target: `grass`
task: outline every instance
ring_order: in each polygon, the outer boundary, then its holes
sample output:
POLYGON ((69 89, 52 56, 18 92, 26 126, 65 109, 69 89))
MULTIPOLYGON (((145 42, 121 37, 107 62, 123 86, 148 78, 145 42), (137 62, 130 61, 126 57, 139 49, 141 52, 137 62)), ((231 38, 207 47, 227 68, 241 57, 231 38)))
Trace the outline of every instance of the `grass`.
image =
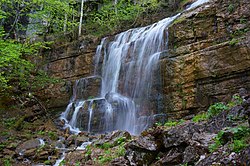
POLYGON ((109 143, 103 143, 103 144, 98 146, 99 148, 104 149, 108 149, 113 147, 113 145, 109 143))
POLYGON ((125 147, 124 149, 125 143, 126 142, 122 142, 119 144, 120 145, 112 148, 113 149, 109 148, 111 149, 107 149, 102 153, 103 154, 99 156, 97 161, 98 161, 99 164, 104 164, 111 161, 116 158, 121 157, 119 156, 124 156, 126 151, 125 147))
POLYGON ((4 126, 8 128, 12 128, 15 124, 17 119, 15 117, 13 118, 8 118, 3 120, 3 122, 4 126))
POLYGON ((186 121, 182 119, 178 120, 170 120, 165 123, 161 123, 159 122, 155 123, 156 126, 160 126, 171 127, 177 126, 182 124, 186 121))
POLYGON ((192 118, 192 121, 197 123, 198 122, 204 121, 208 119, 208 117, 206 113, 200 113, 202 114, 198 114, 192 118))
POLYGON ((0 151, 2 151, 6 146, 6 144, 5 143, 1 143, 0 146, 0 151))

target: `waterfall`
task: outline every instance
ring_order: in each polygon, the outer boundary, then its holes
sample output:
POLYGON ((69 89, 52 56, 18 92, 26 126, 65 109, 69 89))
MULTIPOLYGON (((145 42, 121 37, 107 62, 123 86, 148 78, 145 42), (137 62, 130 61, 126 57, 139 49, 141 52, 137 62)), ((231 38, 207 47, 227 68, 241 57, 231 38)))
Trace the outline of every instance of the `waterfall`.
MULTIPOLYGON (((129 30, 116 35, 114 39, 107 38, 103 38, 96 50, 96 54, 94 58, 95 67, 93 76, 80 79, 76 81, 73 90, 73 95, 65 112, 61 114, 61 119, 64 119, 66 124, 65 127, 69 127, 72 132, 87 131, 97 133, 102 133, 117 130, 125 130, 135 135, 140 133, 144 130, 152 125, 156 112, 153 101, 151 101, 153 94, 152 90, 155 83, 157 69, 161 53, 167 50, 168 42, 168 27, 181 13, 172 17, 166 18, 149 26, 129 30), (90 88, 93 84, 95 79, 100 79, 100 89, 95 88, 95 95, 90 98, 86 95, 88 90, 94 91, 90 88)), ((189 10, 196 7, 201 4, 209 0, 198 0, 185 10, 189 10)))

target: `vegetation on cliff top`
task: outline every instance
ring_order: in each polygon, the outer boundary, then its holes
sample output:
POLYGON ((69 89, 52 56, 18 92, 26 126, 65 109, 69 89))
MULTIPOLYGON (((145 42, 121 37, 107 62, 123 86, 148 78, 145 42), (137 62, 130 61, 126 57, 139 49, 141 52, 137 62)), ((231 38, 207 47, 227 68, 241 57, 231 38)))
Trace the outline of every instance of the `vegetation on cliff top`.
POLYGON ((140 17, 141 15, 149 12, 156 11, 161 7, 165 7, 170 9, 176 9, 188 1, 184 0, 173 1, 165 0, 123 0, 115 1, 111 0, 93 1, 85 1, 82 6, 79 1, 71 0, 33 0, 29 1, 19 0, 5 0, 0 2, 1 9, 0 12, 0 44, 1 56, 0 60, 1 64, 0 69, 0 94, 9 93, 9 90, 13 91, 13 88, 22 90, 23 89, 31 89, 35 87, 34 85, 43 85, 50 80, 46 75, 40 71, 38 73, 37 66, 30 61, 33 60, 40 61, 44 50, 49 48, 46 41, 49 35, 69 33, 70 32, 77 31, 78 25, 85 35, 103 36, 121 30, 125 27, 132 27, 140 17), (83 26, 79 26, 83 22, 83 26), (79 21, 83 18, 83 21, 79 21))
MULTIPOLYGON (((46 42, 48 35, 59 33, 65 33, 71 31, 76 31, 79 24, 79 18, 82 13, 76 12, 79 11, 80 6, 79 2, 72 0, 49 0, 45 1, 41 0, 24 1, 20 0, 5 0, 0 2, 1 9, 0 12, 0 48, 1 52, 0 63, 0 95, 13 94, 19 94, 22 90, 32 91, 34 88, 44 86, 48 83, 50 83, 50 79, 45 73, 37 69, 43 65, 38 66, 33 62, 37 61, 41 61, 43 56, 44 50, 49 49, 50 42, 46 42)), ((106 34, 116 30, 123 26, 126 22, 131 24, 135 21, 139 14, 147 9, 157 7, 159 1, 153 0, 147 1, 147 3, 142 0, 134 2, 130 0, 121 0, 116 3, 110 0, 106 0, 102 1, 92 1, 85 3, 83 13, 84 11, 84 25, 83 29, 89 34, 98 35, 106 34), (100 5, 99 9, 96 8, 100 5)))

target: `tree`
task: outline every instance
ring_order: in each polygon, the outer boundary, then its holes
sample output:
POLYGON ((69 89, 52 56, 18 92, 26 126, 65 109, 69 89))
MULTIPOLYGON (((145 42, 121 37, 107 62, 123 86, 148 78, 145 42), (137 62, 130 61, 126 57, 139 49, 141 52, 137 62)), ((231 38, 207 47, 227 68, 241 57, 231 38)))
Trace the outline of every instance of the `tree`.
POLYGON ((9 38, 16 39, 25 38, 28 29, 28 35, 37 34, 42 34, 44 35, 50 33, 59 32, 63 31, 63 27, 67 27, 69 30, 73 28, 78 24, 73 20, 73 17, 77 15, 77 12, 72 8, 76 2, 72 0, 2 0, 0 3, 1 8, 0 13, 0 20, 1 20, 0 24, 4 29, 6 33, 5 39, 9 38), (67 17, 65 20, 65 15, 72 15, 72 18, 67 17))

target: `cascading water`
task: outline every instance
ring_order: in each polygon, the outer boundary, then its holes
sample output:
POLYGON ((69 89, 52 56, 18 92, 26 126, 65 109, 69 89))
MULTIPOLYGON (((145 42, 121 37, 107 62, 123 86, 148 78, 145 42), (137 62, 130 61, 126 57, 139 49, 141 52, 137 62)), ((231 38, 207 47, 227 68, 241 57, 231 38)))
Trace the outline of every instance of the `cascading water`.
MULTIPOLYGON (((154 73, 157 68, 159 59, 162 52, 167 50, 168 42, 168 35, 167 28, 180 14, 162 20, 152 25, 140 28, 131 29, 125 32, 116 35, 114 40, 105 37, 97 48, 95 57, 95 69, 94 76, 77 80, 73 89, 73 95, 69 104, 65 112, 62 114, 61 119, 64 119, 66 123, 65 127, 70 127, 70 130, 74 132, 84 131, 100 133, 111 131, 116 129, 129 131, 132 134, 138 134, 152 124, 154 115, 156 113, 150 102, 151 93, 154 77, 154 73), (101 87, 97 96, 91 97, 86 97, 86 85, 89 79, 94 79, 97 78, 101 79, 101 87)), ((185 10, 189 10, 203 3, 208 2, 208 0, 198 0, 185 10)))

